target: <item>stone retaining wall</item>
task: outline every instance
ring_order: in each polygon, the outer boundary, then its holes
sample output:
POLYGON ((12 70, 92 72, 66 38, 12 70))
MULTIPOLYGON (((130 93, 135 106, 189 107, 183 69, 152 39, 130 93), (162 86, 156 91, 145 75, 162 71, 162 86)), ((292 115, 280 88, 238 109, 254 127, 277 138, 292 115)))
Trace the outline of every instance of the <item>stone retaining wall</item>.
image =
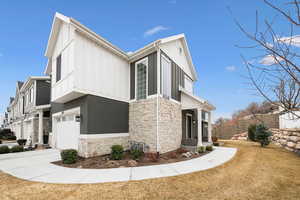
POLYGON ((273 136, 271 136, 271 139, 273 143, 282 147, 290 151, 296 152, 296 153, 300 154, 300 129, 271 129, 273 136))

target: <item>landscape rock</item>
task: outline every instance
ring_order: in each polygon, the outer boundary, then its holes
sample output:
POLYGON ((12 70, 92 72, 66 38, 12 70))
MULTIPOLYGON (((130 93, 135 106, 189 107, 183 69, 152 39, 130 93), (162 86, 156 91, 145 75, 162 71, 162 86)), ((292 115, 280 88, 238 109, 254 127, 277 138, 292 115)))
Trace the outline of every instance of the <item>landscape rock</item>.
POLYGON ((127 162, 130 167, 134 167, 138 165, 137 161, 133 160, 130 160, 127 162))
POLYGON ((111 160, 109 161, 105 164, 109 167, 117 167, 119 165, 117 161, 111 160))
POLYGON ((295 149, 299 150, 300 148, 300 143, 298 143, 295 147, 295 149))
POLYGON ((294 142, 296 142, 300 141, 300 137, 296 136, 290 136, 289 139, 290 140, 294 142))

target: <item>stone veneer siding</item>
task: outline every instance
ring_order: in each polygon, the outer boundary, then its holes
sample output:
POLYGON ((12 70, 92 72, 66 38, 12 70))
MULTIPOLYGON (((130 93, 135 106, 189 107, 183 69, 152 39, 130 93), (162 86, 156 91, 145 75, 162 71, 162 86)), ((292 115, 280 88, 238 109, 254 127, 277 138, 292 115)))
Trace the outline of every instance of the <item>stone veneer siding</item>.
POLYGON ((180 148, 181 144, 182 136, 182 113, 181 106, 179 103, 169 100, 163 98, 159 98, 159 124, 158 122, 159 135, 160 153, 163 153, 175 150, 179 148, 180 148))
POLYGON ((155 152, 157 151, 156 147, 157 135, 156 136, 157 130, 157 98, 151 98, 149 99, 141 100, 129 103, 129 139, 132 141, 145 143, 149 148, 150 153, 151 152, 155 152))
POLYGON ((271 139, 273 143, 282 147, 290 151, 292 151, 298 153, 300 156, 300 129, 271 129, 271 130, 273 134, 271 137, 271 139))
MULTIPOLYGON (((145 143, 149 148, 150 152, 157 152, 157 98, 151 98, 149 99, 141 100, 130 103, 129 108, 129 139, 132 141, 145 143)), ((178 149, 181 145, 182 133, 181 108, 180 104, 164 98, 159 97, 158 122, 158 128, 159 152, 162 153, 178 149)))
POLYGON ((79 147, 78 152, 79 156, 86 157, 84 158, 91 157, 92 157, 100 155, 110 154, 111 152, 111 146, 116 145, 121 145, 125 148, 123 149, 128 149, 128 143, 129 137, 127 136, 119 136, 121 137, 117 137, 97 138, 80 138, 79 141, 79 147))

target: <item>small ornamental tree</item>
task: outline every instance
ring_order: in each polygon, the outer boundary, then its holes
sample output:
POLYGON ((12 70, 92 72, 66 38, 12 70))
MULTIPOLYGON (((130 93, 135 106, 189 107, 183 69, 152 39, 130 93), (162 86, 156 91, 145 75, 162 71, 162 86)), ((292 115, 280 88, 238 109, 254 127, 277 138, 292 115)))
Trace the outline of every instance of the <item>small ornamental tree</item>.
POLYGON ((262 147, 269 145, 270 141, 270 136, 272 136, 272 134, 265 125, 261 124, 257 125, 255 133, 255 140, 261 144, 261 148, 262 147))
POLYGON ((256 124, 251 124, 250 126, 249 124, 248 131, 248 138, 250 141, 254 141, 255 143, 255 134, 257 126, 256 124))

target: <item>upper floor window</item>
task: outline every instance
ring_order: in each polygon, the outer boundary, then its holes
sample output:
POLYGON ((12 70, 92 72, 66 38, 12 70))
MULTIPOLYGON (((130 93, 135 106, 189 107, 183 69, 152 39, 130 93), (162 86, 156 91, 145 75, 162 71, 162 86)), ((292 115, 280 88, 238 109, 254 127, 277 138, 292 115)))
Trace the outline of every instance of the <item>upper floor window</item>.
POLYGON ((136 63, 135 67, 136 75, 136 98, 137 100, 142 99, 146 99, 147 95, 148 85, 148 58, 144 58, 136 63))
POLYGON ((60 79, 61 81, 61 53, 56 59, 56 81, 57 83, 60 79))
POLYGON ((171 96, 171 61, 166 57, 162 55, 161 59, 162 75, 163 79, 162 80, 162 88, 163 96, 166 97, 170 98, 171 96))
POLYGON ((191 79, 189 77, 185 76, 184 81, 184 86, 186 87, 184 87, 188 92, 193 93, 193 83, 191 79))

